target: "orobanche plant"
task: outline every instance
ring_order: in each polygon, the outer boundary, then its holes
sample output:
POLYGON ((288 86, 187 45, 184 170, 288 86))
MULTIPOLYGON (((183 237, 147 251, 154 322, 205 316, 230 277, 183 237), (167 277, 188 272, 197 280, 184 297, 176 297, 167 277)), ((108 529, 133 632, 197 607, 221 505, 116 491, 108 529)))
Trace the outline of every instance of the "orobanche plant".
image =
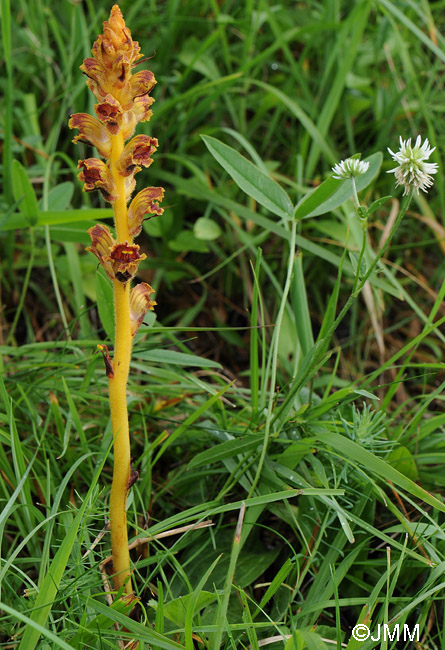
POLYGON ((156 82, 153 73, 147 70, 132 73, 142 57, 138 43, 133 41, 118 5, 114 5, 92 49, 93 56, 85 59, 80 69, 88 76, 87 84, 97 100, 95 107, 96 117, 84 113, 72 114, 68 126, 80 130, 73 142, 83 141, 95 146, 103 160, 94 157, 79 161, 79 176, 87 192, 98 189, 114 209, 115 236, 104 224, 98 224, 88 230, 93 244, 87 249, 95 254, 113 284, 115 319, 115 336, 114 357, 110 357, 106 346, 98 346, 104 354, 107 375, 109 382, 109 395, 114 443, 114 466, 110 500, 110 522, 114 587, 132 593, 126 514, 127 493, 137 476, 131 466, 129 429, 126 392, 133 339, 148 310, 152 310, 156 303, 151 298, 153 290, 147 283, 139 283, 131 290, 131 282, 137 272, 139 264, 146 257, 133 242, 140 232, 146 215, 161 215, 163 211, 157 202, 162 200, 164 192, 162 187, 148 187, 138 193, 126 208, 135 186, 135 174, 144 167, 149 167, 158 145, 157 139, 146 135, 133 135, 138 122, 148 121, 152 113, 150 108, 154 100, 149 94, 156 82))

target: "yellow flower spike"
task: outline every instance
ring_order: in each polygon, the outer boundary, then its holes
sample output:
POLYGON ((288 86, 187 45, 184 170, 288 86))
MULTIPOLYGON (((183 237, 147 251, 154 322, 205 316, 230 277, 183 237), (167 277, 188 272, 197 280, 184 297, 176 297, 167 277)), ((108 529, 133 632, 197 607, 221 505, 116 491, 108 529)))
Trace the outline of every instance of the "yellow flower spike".
POLYGON ((158 145, 157 139, 142 135, 137 136, 125 146, 125 142, 133 135, 137 123, 149 120, 152 113, 150 108, 155 100, 148 95, 156 83, 153 73, 147 70, 131 73, 142 56, 138 42, 133 41, 118 5, 113 5, 109 20, 104 22, 103 33, 99 35, 92 48, 92 56, 84 60, 80 70, 88 76, 87 84, 99 102, 95 107, 97 119, 83 114, 72 115, 69 125, 80 130, 74 141, 85 139, 96 146, 108 163, 92 158, 79 161, 80 177, 86 191, 100 190, 106 199, 113 203, 116 238, 112 234, 106 225, 98 224, 88 230, 92 243, 88 250, 95 255, 113 283, 115 322, 115 337, 114 356, 112 360, 105 345, 98 346, 104 357, 108 384, 114 446, 113 478, 110 495, 110 523, 114 587, 117 591, 123 587, 126 594, 133 594, 131 574, 126 512, 127 493, 138 476, 131 468, 130 437, 126 394, 131 355, 132 340, 146 314, 156 303, 150 299, 153 289, 143 282, 130 292, 130 283, 145 256, 133 242, 133 238, 140 233, 145 214, 163 214, 157 202, 163 199, 163 188, 145 188, 134 198, 127 215, 127 203, 135 187, 135 174, 143 167, 148 167, 153 162, 152 156, 158 145))
POLYGON ((141 283, 132 289, 130 296, 130 308, 131 330, 132 337, 134 337, 144 320, 147 311, 152 310, 157 303, 151 300, 150 296, 154 293, 153 287, 146 283, 141 283))
POLYGON ((163 209, 158 205, 157 201, 162 201, 164 194, 164 189, 161 187, 149 187, 140 191, 131 202, 128 211, 129 232, 132 237, 136 237, 141 231, 145 215, 157 215, 159 216, 163 214, 163 209))
POLYGON ((84 191, 89 192, 93 191, 97 189, 101 192, 105 200, 113 203, 116 198, 116 187, 108 166, 101 160, 94 158, 89 158, 84 160, 80 160, 78 164, 78 169, 80 169, 79 178, 84 184, 84 191))
POLYGON ((141 166, 148 167, 154 162, 151 156, 156 152, 158 145, 158 139, 143 135, 137 135, 125 146, 122 155, 117 164, 117 169, 121 176, 127 177, 140 170, 141 166))
POLYGON ((73 138, 73 143, 85 142, 96 147, 102 157, 107 158, 111 155, 111 137, 109 132, 99 120, 88 114, 84 113, 72 114, 68 124, 69 128, 73 129, 75 128, 79 130, 79 134, 73 138))

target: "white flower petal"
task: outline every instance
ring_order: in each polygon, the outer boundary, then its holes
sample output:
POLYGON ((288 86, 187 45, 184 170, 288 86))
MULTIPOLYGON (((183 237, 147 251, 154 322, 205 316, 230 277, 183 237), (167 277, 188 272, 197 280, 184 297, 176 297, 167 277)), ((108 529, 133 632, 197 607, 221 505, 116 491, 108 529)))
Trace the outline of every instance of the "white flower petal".
POLYGON ((387 173, 394 173, 396 178, 396 186, 403 185, 404 189, 403 195, 408 194, 411 188, 419 194, 419 189, 427 193, 429 187, 433 186, 433 180, 430 175, 437 173, 438 169, 437 163, 427 163, 426 161, 435 149, 430 147, 427 137, 421 145, 422 137, 418 135, 414 146, 411 145, 411 138, 404 141, 400 135, 400 150, 395 153, 388 147, 388 151, 398 166, 388 171, 387 173))

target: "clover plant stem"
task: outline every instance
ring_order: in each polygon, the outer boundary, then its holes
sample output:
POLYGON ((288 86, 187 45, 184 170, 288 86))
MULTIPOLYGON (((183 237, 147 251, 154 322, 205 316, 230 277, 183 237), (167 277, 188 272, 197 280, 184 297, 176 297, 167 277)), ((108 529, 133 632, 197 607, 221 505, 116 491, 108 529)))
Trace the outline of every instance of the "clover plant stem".
MULTIPOLYGON (((328 341, 362 290, 371 275, 376 268, 380 260, 388 248, 394 235, 398 228, 411 202, 413 194, 413 189, 409 194, 403 198, 401 207, 395 223, 385 243, 373 260, 364 276, 357 282, 359 270, 358 265, 354 287, 347 301, 332 325, 326 335, 328 341)), ((366 241, 366 233, 364 233, 364 245, 366 241)), ((359 259, 359 264, 361 264, 362 254, 359 259)), ((364 253, 364 246, 362 250, 364 253)))
MULTIPOLYGON (((130 471, 130 444, 127 402, 126 395, 132 344, 130 312, 130 289, 129 282, 123 283, 114 279, 113 284, 115 319, 115 343, 113 364, 115 376, 109 379, 109 394, 114 444, 114 456, 113 477, 110 498, 110 524, 113 562, 114 586, 119 590, 125 582, 125 593, 132 594, 126 511, 126 504, 130 471)), ((125 178, 118 173, 116 164, 123 151, 124 142, 121 134, 112 137, 112 149, 110 159, 110 168, 116 189, 117 198, 114 204, 114 216, 118 242, 130 241, 128 230, 125 188, 125 178)))
POLYGON ((358 259, 357 264, 356 274, 353 287, 352 294, 353 295, 355 294, 360 278, 360 271, 362 264, 362 262, 366 248, 367 240, 367 231, 366 227, 362 229, 363 238, 362 239, 362 244, 358 259))

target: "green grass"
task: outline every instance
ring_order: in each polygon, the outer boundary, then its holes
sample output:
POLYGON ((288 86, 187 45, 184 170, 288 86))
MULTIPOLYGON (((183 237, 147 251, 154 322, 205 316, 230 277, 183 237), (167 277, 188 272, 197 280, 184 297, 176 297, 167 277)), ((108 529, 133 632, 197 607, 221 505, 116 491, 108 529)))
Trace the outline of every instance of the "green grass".
POLYGON ((411 641, 354 642, 350 634, 356 623, 419 625, 422 647, 444 649, 444 389, 445 189, 441 152, 444 140, 442 3, 379 0, 284 2, 121 2, 124 16, 158 80, 152 120, 141 130, 160 139, 155 164, 140 174, 141 184, 165 186, 164 216, 145 222, 141 244, 148 256, 139 275, 157 290, 156 316, 150 314, 135 341, 129 392, 133 463, 140 475, 127 500, 130 539, 151 538, 132 552, 134 582, 140 602, 135 611, 121 599, 108 606, 99 566, 111 551, 106 526, 113 457, 105 372, 97 343, 113 344, 110 286, 89 253, 87 228, 112 214, 96 195, 84 195, 75 174, 78 159, 90 154, 84 145, 73 146, 67 123, 71 112, 91 112, 93 102, 79 69, 111 7, 105 2, 59 3, 1 0, 3 75, 0 79, 0 127, 3 189, 0 198, 0 649, 116 649, 133 638, 141 648, 310 650, 414 647, 411 641), (396 151, 399 136, 414 137, 419 133, 437 147, 431 158, 441 166, 429 195, 415 196, 364 292, 350 301, 363 234, 347 184, 330 179, 331 165, 359 151, 371 168, 357 183, 362 204, 376 207, 369 219, 363 275, 387 241, 386 225, 400 212, 401 192, 395 188, 387 146, 396 151))

